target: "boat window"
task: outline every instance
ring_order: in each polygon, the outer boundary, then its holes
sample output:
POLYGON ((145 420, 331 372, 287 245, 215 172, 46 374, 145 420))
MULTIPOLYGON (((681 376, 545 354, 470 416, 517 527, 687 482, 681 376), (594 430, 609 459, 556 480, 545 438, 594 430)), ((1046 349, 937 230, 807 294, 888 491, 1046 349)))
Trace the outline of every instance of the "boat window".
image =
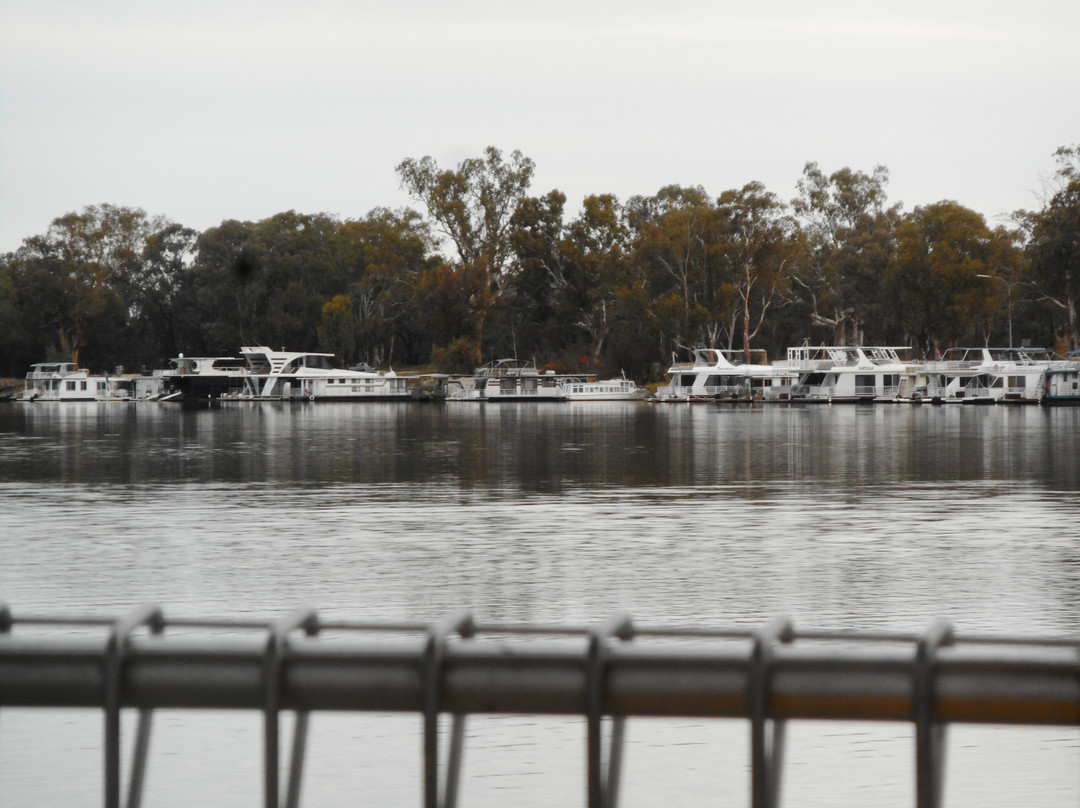
POLYGON ((317 355, 313 356, 307 356, 306 367, 326 370, 332 370, 333 368, 330 363, 328 357, 317 355))

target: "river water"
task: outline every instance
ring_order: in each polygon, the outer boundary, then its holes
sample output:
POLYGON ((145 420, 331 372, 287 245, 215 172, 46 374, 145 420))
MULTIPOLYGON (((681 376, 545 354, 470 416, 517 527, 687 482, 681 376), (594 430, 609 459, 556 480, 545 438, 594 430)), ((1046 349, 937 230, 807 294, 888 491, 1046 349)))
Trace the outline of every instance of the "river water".
MULTIPOLYGON (((812 405, 756 407, 620 404, 410 404, 245 404, 196 409, 150 404, 13 404, 0 408, 0 597, 18 613, 116 614, 145 601, 160 603, 171 616, 276 616, 305 603, 327 618, 431 620, 456 607, 470 606, 482 621, 593 622, 624 608, 642 625, 755 626, 784 613, 804 628, 923 630, 935 616, 950 619, 959 631, 1080 636, 1080 409, 812 405)), ((460 805, 584 805, 584 723, 578 719, 502 716, 470 719, 460 805)), ((908 725, 810 722, 789 727, 784 784, 785 805, 913 805, 914 733, 908 725)), ((621 797, 623 806, 746 804, 749 784, 748 728, 744 721, 630 721, 621 797)), ((257 714, 162 712, 156 719, 144 805, 261 805, 261 723, 257 714)), ((1080 737, 1071 729, 953 727, 949 732, 946 804, 1075 806, 1080 800, 1080 737)), ((303 797, 307 805, 419 805, 421 796, 420 721, 417 716, 313 715, 303 797)), ((100 805, 100 712, 0 710, 0 805, 100 805)))

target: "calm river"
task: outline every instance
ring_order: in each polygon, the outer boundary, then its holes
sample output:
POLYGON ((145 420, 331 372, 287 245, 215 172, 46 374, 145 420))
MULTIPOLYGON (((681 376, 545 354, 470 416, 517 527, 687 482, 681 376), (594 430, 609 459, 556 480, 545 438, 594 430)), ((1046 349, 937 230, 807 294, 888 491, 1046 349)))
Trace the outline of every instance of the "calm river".
MULTIPOLYGON (((275 616, 307 603, 329 618, 431 620, 458 606, 471 606, 481 621, 591 622, 624 608, 641 624, 754 625, 787 613, 803 628, 922 630, 936 615, 952 620, 959 631, 1080 635, 1080 409, 875 406, 730 407, 640 404, 252 404, 190 410, 164 404, 37 404, 0 405, 0 596, 17 613, 113 614, 152 600, 174 616, 275 616)), ((512 716, 470 720, 460 804, 530 808, 584 804, 584 721, 512 716)), ((629 721, 621 798, 623 806, 746 804, 749 785, 748 726, 742 721, 629 721)), ((144 804, 176 808, 198 805, 260 806, 262 726, 258 714, 165 712, 156 717, 144 804)), ((961 727, 949 729, 946 801, 952 806, 1073 806, 1080 804, 1080 734, 1076 730, 961 727)), ((784 804, 906 806, 914 804, 913 730, 906 725, 808 723, 789 727, 784 804)), ((304 804, 414 806, 421 803, 420 718, 413 716, 315 714, 305 775, 304 804)), ((0 710, 0 806, 101 805, 100 712, 0 710)))

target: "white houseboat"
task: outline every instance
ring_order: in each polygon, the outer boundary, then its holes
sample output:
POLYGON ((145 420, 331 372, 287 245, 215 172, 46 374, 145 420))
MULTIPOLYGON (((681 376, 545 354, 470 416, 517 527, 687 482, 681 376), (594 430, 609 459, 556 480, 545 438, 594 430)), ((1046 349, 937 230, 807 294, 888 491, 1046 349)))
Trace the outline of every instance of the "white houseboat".
POLYGON ((668 383, 657 388, 656 397, 657 402, 715 402, 720 401, 747 402, 767 400, 786 400, 790 395, 793 376, 768 364, 766 351, 751 350, 751 361, 747 363, 745 351, 701 348, 693 350, 693 361, 689 363, 674 362, 668 370, 668 383))
POLYGON ((904 382, 901 397, 952 403, 977 404, 1015 403, 1038 403, 1043 396, 1047 370, 1053 363, 1046 349, 1014 348, 984 348, 953 348, 946 351, 940 358, 913 366, 904 382))
POLYGON ((33 364, 24 381, 22 401, 83 401, 136 401, 156 398, 161 392, 161 379, 155 376, 124 375, 120 368, 116 374, 91 374, 70 361, 33 364))
POLYGON ((240 348, 246 364, 240 373, 242 385, 240 392, 224 398, 326 401, 388 400, 405 400, 411 396, 406 377, 400 377, 392 370, 382 371, 333 368, 333 353, 277 351, 261 346, 240 348))
POLYGON ((162 399, 187 401, 213 399, 224 401, 269 400, 339 401, 408 399, 411 395, 406 378, 397 376, 393 370, 382 371, 335 368, 332 363, 334 355, 330 353, 277 351, 261 346, 241 347, 240 357, 179 357, 171 361, 172 368, 161 372, 167 389, 162 399))
POLYGON ((472 375, 452 378, 447 381, 447 401, 503 402, 520 401, 564 401, 566 397, 564 386, 567 377, 562 377, 551 371, 541 374, 537 369, 534 362, 514 359, 499 359, 477 369, 472 375))
POLYGON ((893 400, 899 393, 901 380, 910 367, 901 357, 902 353, 908 351, 908 347, 877 346, 873 347, 853 346, 804 346, 787 349, 787 361, 776 365, 798 376, 790 397, 794 401, 830 403, 835 402, 869 402, 893 400))
POLYGON ((1080 405, 1080 351, 1076 351, 1069 354, 1065 360, 1051 363, 1045 371, 1044 391, 1041 403, 1048 406, 1059 405, 1080 405))

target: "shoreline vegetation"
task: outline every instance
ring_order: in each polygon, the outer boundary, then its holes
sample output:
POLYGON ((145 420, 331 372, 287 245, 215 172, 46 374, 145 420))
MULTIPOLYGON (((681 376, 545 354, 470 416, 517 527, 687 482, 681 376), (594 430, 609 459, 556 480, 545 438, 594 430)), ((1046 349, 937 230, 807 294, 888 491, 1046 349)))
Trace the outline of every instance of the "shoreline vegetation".
POLYGON ((18 380, 34 362, 73 361, 86 368, 163 368, 170 357, 234 355, 242 344, 333 352, 340 363, 461 373, 500 357, 535 358, 541 370, 619 374, 645 383, 659 379, 673 359, 703 345, 780 356, 789 345, 902 344, 929 356, 960 345, 1036 346, 1062 352, 1079 348, 1076 311, 1080 300, 1080 145, 1059 148, 1041 209, 1015 212, 1009 226, 989 227, 983 215, 949 199, 905 211, 887 199, 888 169, 878 165, 869 173, 844 167, 829 174, 808 162, 789 201, 756 182, 712 196, 699 186, 666 186, 651 196, 588 195, 572 219, 560 190, 530 196, 534 163, 517 150, 506 156, 494 146, 450 169, 428 157, 404 159, 395 169, 418 208, 375 209, 359 220, 287 211, 257 222, 230 220, 200 232, 139 209, 102 203, 57 217, 46 233, 27 237, 16 251, 0 255, 0 374, 18 380))

